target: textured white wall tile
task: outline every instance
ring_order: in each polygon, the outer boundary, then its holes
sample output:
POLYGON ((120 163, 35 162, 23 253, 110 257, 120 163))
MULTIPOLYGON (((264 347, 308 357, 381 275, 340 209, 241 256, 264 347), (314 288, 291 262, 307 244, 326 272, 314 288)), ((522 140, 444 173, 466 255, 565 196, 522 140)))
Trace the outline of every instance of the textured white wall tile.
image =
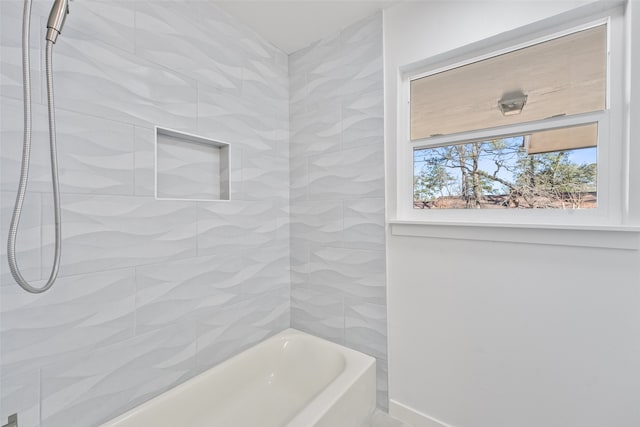
MULTIPOLYGON (((48 0, 33 0, 32 5, 33 3, 33 16, 48 17, 51 7, 51 2, 48 0)), ((5 1, 16 1, 14 0, 2 0, 5 1)), ((24 2, 20 0, 16 0, 22 3, 24 2)))
POLYGON ((276 245, 283 245, 283 250, 289 253, 290 247, 290 240, 291 236, 290 229, 290 209, 287 197, 287 204, 283 206, 280 206, 276 215, 277 228, 276 237, 276 245))
POLYGON ((210 138, 222 141, 243 149, 264 150, 275 148, 273 141, 275 128, 277 124, 276 113, 271 106, 263 106, 251 99, 243 99, 208 86, 198 85, 198 133, 210 138))
POLYGON ((134 194, 140 196, 154 196, 155 192, 155 130, 152 128, 145 128, 136 126, 134 132, 134 194))
POLYGON ((349 48, 356 50, 367 44, 373 44, 377 46, 377 57, 381 56, 379 49, 382 42, 383 31, 382 22, 382 13, 376 13, 347 28, 342 31, 340 36, 343 43, 347 48, 346 50, 350 53, 349 57, 353 57, 353 52, 349 48))
POLYGON ((197 103, 196 82, 190 78, 157 65, 113 46, 97 41, 85 39, 80 35, 76 38, 70 33, 64 44, 56 45, 55 73, 56 103, 60 108, 76 111, 143 126, 158 125, 178 129, 195 129, 197 103))
POLYGON ((275 130, 273 134, 273 141, 275 142, 277 150, 279 150, 285 158, 290 158, 291 151, 290 147, 291 137, 290 139, 289 116, 289 106, 287 102, 283 106, 276 111, 276 115, 274 125, 275 130))
POLYGON ((241 294, 241 287, 248 274, 243 270, 245 262, 242 258, 235 256, 217 256, 192 258, 150 265, 136 268, 136 329, 137 333, 146 332, 156 328, 169 326, 175 322, 194 321, 220 309, 241 294))
MULTIPOLYGON (((63 195, 62 200, 62 217, 63 253, 61 267, 61 276, 161 262, 165 260, 196 256, 196 208, 194 202, 171 201, 159 201, 143 197, 63 195)), ((43 259, 50 260, 53 248, 53 222, 45 222, 43 229, 43 259)), ((43 206, 44 212, 50 212, 52 208, 52 200, 46 197, 43 206)), ((47 271, 49 265, 44 260, 43 271, 47 271)))
POLYGON ((288 65, 283 51, 276 47, 268 41, 257 35, 255 31, 247 25, 243 23, 230 14, 219 10, 218 14, 212 14, 212 16, 221 15, 225 15, 227 22, 237 29, 235 31, 241 30, 239 40, 248 58, 255 59, 275 64, 281 72, 286 73, 288 65))
MULTIPOLYGON (((2 143, 0 147, 0 188, 4 191, 17 192, 20 175, 24 131, 23 126, 24 121, 22 101, 4 97, 0 97, 0 121, 2 125, 0 132, 2 143)), ((48 126, 46 112, 46 107, 38 104, 33 104, 32 109, 33 118, 32 125, 32 136, 31 159, 29 173, 29 189, 37 191, 51 191, 51 176, 49 158, 48 126)))
POLYGON ((385 359, 387 354, 387 326, 386 305, 365 303, 356 298, 345 298, 345 342, 350 347, 380 359, 385 359))
MULTIPOLYGON (((303 112, 306 108, 306 96, 308 92, 307 81, 307 77, 305 73, 301 72, 292 72, 292 62, 290 58, 289 69, 290 108, 291 112, 303 112)), ((291 59, 297 52, 290 56, 291 59)))
MULTIPOLYGON (((15 374, 35 370, 48 364, 64 360, 69 356, 129 338, 133 335, 134 330, 135 290, 134 269, 125 269, 60 278, 49 291, 41 294, 29 294, 14 284, 0 288, 0 320, 1 359, 3 371, 15 374)), ((32 283, 37 287, 43 286, 45 281, 32 283)))
POLYGON ((291 228, 292 238, 310 245, 333 245, 340 246, 342 241, 343 223, 342 201, 329 201, 318 201, 296 202, 291 204, 291 228))
MULTIPOLYGON (((290 325, 289 176, 289 87, 287 56, 208 1, 98 1, 74 3, 64 33, 56 46, 54 60, 62 187, 63 263, 60 279, 51 292, 38 297, 23 294, 2 276, 2 336, 4 369, 2 375, 2 415, 21 400, 21 424, 37 426, 41 411, 42 426, 92 426, 118 414, 196 373, 196 331, 200 342, 199 371, 290 325), (154 201, 154 124, 231 143, 231 201, 223 204, 154 201), (37 371, 27 371, 11 380, 4 372, 24 359, 26 367, 42 366, 45 354, 55 363, 42 368, 41 397, 37 371)), ((52 227, 45 111, 43 104, 40 42, 34 37, 34 98, 36 115, 31 189, 22 226, 21 261, 36 280, 48 271, 52 256, 52 227), (41 261, 38 248, 41 234, 45 244, 41 261)), ((1 0, 2 59, 0 63, 3 144, 1 148, 2 229, 7 228, 6 197, 11 199, 17 179, 21 135, 20 28, 21 0, 1 0)), ((34 1, 34 34, 42 34, 51 1, 34 1)), ((308 68, 309 76, 341 73, 338 61, 325 70, 308 68)), ((313 84, 304 89, 309 93, 323 89, 313 84)), ((326 55, 340 58, 327 46, 326 55)))
MULTIPOLYGON (((117 194, 133 194, 134 177, 133 170, 133 126, 73 112, 57 109, 56 114, 59 177, 60 181, 60 192, 65 193, 117 194)), ((8 191, 17 191, 22 156, 23 108, 20 101, 0 97, 2 108, 2 138, 8 142, 3 148, 0 159, 2 167, 2 189, 8 191)), ((45 106, 33 104, 33 115, 32 160, 30 165, 29 186, 30 191, 51 192, 51 174, 49 154, 49 140, 47 110, 45 106)))
POLYGON ((61 43, 69 36, 93 40, 98 40, 125 50, 132 53, 135 51, 134 40, 134 17, 136 1, 98 0, 89 1, 78 1, 70 4, 70 13, 65 22, 64 30, 60 39, 61 43))
POLYGON ((290 290, 288 286, 281 286, 249 297, 256 308, 256 312, 262 311, 263 315, 257 316, 257 320, 253 323, 256 327, 269 331, 270 336, 290 327, 290 290))
POLYGON ((308 195, 311 200, 330 199, 342 199, 360 197, 384 197, 384 152, 382 144, 375 146, 365 146, 351 148, 310 157, 308 168, 309 180, 308 195))
POLYGON ((334 292, 345 297, 356 298, 364 302, 384 304, 386 296, 385 287, 385 260, 384 251, 374 251, 327 247, 312 249, 310 254, 309 271, 305 285, 324 292, 334 292))
MULTIPOLYGON (((40 280, 41 276, 41 220, 42 214, 40 193, 31 192, 26 195, 18 229, 18 237, 16 243, 16 253, 20 270, 24 278, 28 281, 40 280)), ((0 237, 2 241, 0 247, 0 259, 1 265, 0 286, 14 286, 15 284, 9 270, 7 258, 7 241, 10 222, 14 207, 16 197, 16 193, 2 191, 0 195, 0 213, 1 229, 0 237)))
POLYGON ((211 27, 206 25, 201 17, 195 14, 191 8, 179 2, 165 2, 141 1, 137 3, 135 41, 137 54, 157 64, 182 73, 194 79, 216 88, 234 93, 239 94, 242 80, 244 56, 242 51, 238 50, 233 35, 225 35, 218 32, 217 37, 211 37, 211 27))
POLYGON ((384 249, 385 237, 385 201, 382 197, 373 199, 362 199, 344 200, 344 223, 343 242, 345 247, 378 250, 384 249))
POLYGON ((382 15, 377 14, 291 55, 289 60, 291 149, 290 171, 291 191, 291 273, 292 325, 325 337, 343 340, 347 345, 374 355, 378 358, 378 403, 381 408, 387 408, 386 375, 380 366, 386 366, 386 351, 384 226, 383 69, 382 44, 382 15))
POLYGON ((356 196, 352 193, 344 193, 352 183, 347 182, 349 172, 345 166, 345 162, 347 162, 342 151, 332 151, 308 157, 308 177, 309 185, 307 191, 310 200, 317 200, 328 199, 339 200, 351 196, 356 196))
POLYGON ((290 55, 289 70, 290 76, 304 75, 301 86, 296 87, 296 91, 299 96, 293 97, 291 101, 295 110, 304 109, 314 105, 338 99, 341 95, 341 87, 345 83, 347 76, 343 67, 343 51, 339 33, 316 42, 310 46, 290 55))
MULTIPOLYGON (((341 34, 341 39, 344 51, 350 53, 343 56, 342 66, 348 77, 342 89, 342 95, 346 97, 353 95, 360 99, 368 93, 382 91, 383 73, 379 72, 383 66, 383 58, 380 51, 383 41, 382 14, 375 14, 356 25, 346 28, 341 34)), ((382 114, 382 106, 378 110, 378 114, 382 114)))
POLYGON ((308 270, 309 254, 310 243, 305 240, 299 237, 296 232, 292 234, 290 241, 291 265, 293 267, 299 266, 304 267, 305 274, 308 270))
POLYGON ((288 179, 289 177, 289 160, 276 150, 254 152, 253 150, 245 150, 243 155, 242 184, 241 197, 246 200, 289 200, 289 195, 288 179))
POLYGON ((234 355, 236 351, 241 351, 264 339, 270 333, 254 326, 255 318, 259 316, 255 310, 254 303, 246 299, 237 299, 212 313, 198 325, 197 362, 198 371, 203 371, 234 355))
POLYGON ((345 344, 344 311, 343 299, 341 295, 318 292, 304 288, 298 288, 292 293, 291 302, 291 323, 292 327, 332 341, 343 345, 345 344))
POLYGON ((308 162, 306 156, 297 156, 292 154, 289 164, 290 170, 290 192, 289 194, 291 202, 294 203, 307 200, 308 176, 308 162))
POLYGON ((262 47, 266 42, 262 43, 258 40, 252 43, 252 40, 260 39, 253 30, 220 7, 213 2, 197 0, 181 0, 178 2, 186 6, 189 12, 195 16, 201 21, 201 25, 208 30, 208 37, 218 40, 224 40, 230 47, 246 56, 253 57, 262 57, 269 54, 262 47))
POLYGON ((199 371, 205 370, 243 350, 288 327, 290 321, 289 316, 289 303, 288 290, 267 293, 253 297, 240 299, 236 302, 214 312, 200 323, 198 327, 198 343, 197 366, 199 371))
MULTIPOLYGON (((223 99, 226 95, 215 92, 208 92, 200 90, 198 95, 199 99, 198 106, 198 125, 196 134, 212 139, 227 143, 232 147, 240 149, 251 147, 256 141, 255 134, 252 130, 248 129, 249 124, 251 120, 250 116, 237 98, 231 97, 223 99), (238 112, 236 115, 234 111, 238 112)), ((269 145, 263 144, 257 149, 269 149, 269 145)))
POLYGON ((341 134, 342 130, 341 117, 341 103, 335 102, 324 105, 318 105, 311 109, 302 111, 294 109, 291 112, 291 152, 293 157, 309 156, 326 152, 331 151, 339 150, 341 146, 341 134))
POLYGON ((377 399, 378 405, 382 410, 388 411, 389 402, 388 395, 388 361, 385 359, 376 359, 376 372, 377 394, 377 399))
POLYGON ((40 373, 39 368, 31 371, 26 371, 15 374, 7 370, 3 370, 0 379, 2 386, 0 390, 0 421, 3 425, 7 420, 7 416, 16 413, 18 414, 19 427, 40 427, 40 373))
POLYGON ((249 296, 261 295, 266 293, 277 292, 288 295, 290 283, 289 276, 290 256, 288 248, 288 242, 271 247, 256 250, 242 258, 242 265, 236 273, 240 279, 242 293, 249 296))
POLYGON ((103 119, 96 117, 58 110, 57 115, 57 132, 59 144, 59 167, 61 191, 71 193, 118 194, 129 195, 133 194, 134 178, 133 168, 134 162, 134 131, 133 126, 103 119))
POLYGON ((253 97, 262 98, 265 102, 269 102, 276 106, 288 105, 289 95, 289 85, 287 75, 287 68, 282 69, 282 65, 276 62, 274 56, 268 55, 269 56, 258 58, 246 58, 244 63, 242 89, 242 93, 245 98, 249 98, 253 97))
POLYGON ((193 373, 196 347, 194 329, 188 325, 176 324, 168 328, 156 330, 83 355, 75 359, 51 365, 43 369, 41 374, 42 402, 42 427, 95 426, 155 396, 190 377, 193 373))
POLYGON ((306 282, 309 269, 309 265, 310 247, 308 243, 299 238, 294 234, 292 233, 290 244, 290 277, 292 294, 298 291, 298 285, 302 285, 306 282))
POLYGON ((379 72, 383 60, 377 55, 378 47, 373 45, 369 50, 364 49, 349 60, 352 61, 358 61, 362 55, 362 61, 367 61, 364 67, 360 64, 354 64, 352 62, 344 63, 345 71, 349 75, 340 89, 343 99, 348 100, 354 97, 359 97, 367 93, 380 91, 380 86, 382 82, 382 77, 379 72))
POLYGON ((277 234, 277 220, 276 216, 277 210, 273 202, 257 201, 236 201, 232 200, 224 202, 197 202, 197 235, 198 255, 242 254, 249 250, 273 245, 277 234))
MULTIPOLYGON (((23 100, 22 75, 22 15, 25 2, 18 0, 1 0, 0 5, 0 59, 0 96, 23 100)), ((42 94, 45 89, 41 86, 41 63, 40 58, 42 29, 40 25, 40 17, 33 12, 32 18, 30 42, 32 89, 32 99, 35 104, 43 101, 42 94)), ((34 12, 38 11, 34 4, 34 12)))
POLYGON ((374 89, 364 94, 355 95, 345 99, 342 105, 342 147, 347 148, 363 145, 381 145, 384 131, 384 124, 383 91, 380 84, 376 82, 374 89))

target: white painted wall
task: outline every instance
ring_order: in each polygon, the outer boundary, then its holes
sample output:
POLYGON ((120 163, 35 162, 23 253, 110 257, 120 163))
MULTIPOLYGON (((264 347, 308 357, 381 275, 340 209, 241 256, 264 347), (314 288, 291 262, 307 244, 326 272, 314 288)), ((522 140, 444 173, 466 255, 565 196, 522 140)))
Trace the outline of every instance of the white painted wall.
MULTIPOLYGON (((628 128, 630 145, 630 157, 634 159, 640 158, 640 148, 638 143, 640 139, 640 23, 640 0, 630 0, 627 5, 626 24, 629 28, 627 35, 628 50, 627 55, 629 59, 629 63, 627 69, 627 77, 629 88, 625 104, 627 111, 628 128)), ((630 190, 631 194, 640 194, 640 167, 630 167, 630 190)), ((634 197, 630 203, 630 211, 635 213, 635 220, 640 216, 640 197, 634 197)))
MULTIPOLYGON (((414 422, 416 427, 442 425, 457 427, 635 427, 640 426, 640 257, 639 251, 536 243, 491 242, 458 236, 454 239, 392 235, 388 226, 387 237, 389 339, 389 393, 392 413, 414 422), (412 412, 428 416, 408 419, 412 412)), ((578 7, 586 2, 550 2, 456 1, 401 4, 385 11, 385 118, 388 218, 395 218, 395 180, 398 68, 578 7)), ((640 72, 639 2, 631 1, 636 14, 627 17, 627 23, 633 22, 631 76, 640 72)), ((631 142, 640 140, 638 103, 628 102, 631 142)), ((637 81, 631 87, 631 100, 640 96, 637 81)), ((639 169, 632 165, 632 181, 640 183, 639 169)))

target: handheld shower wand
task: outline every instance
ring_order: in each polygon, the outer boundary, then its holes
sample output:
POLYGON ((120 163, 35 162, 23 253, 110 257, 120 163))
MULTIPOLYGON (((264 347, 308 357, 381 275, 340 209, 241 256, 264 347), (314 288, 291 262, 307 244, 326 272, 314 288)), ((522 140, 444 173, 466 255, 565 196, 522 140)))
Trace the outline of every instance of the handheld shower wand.
POLYGON ((17 284, 29 293, 41 293, 51 288, 57 277, 60 265, 61 247, 61 239, 60 202, 58 176, 53 80, 52 63, 52 50, 65 22, 66 16, 69 12, 69 0, 55 0, 47 23, 46 48, 46 66, 50 151, 54 209, 55 233, 55 247, 54 260, 50 275, 45 285, 39 288, 33 286, 26 281, 22 275, 17 264, 16 253, 16 242, 19 223, 27 187, 31 148, 32 124, 31 101, 30 54, 29 49, 31 8, 32 4, 31 0, 24 0, 22 46, 23 68, 24 110, 24 133, 22 163, 17 195, 8 235, 8 261, 11 273, 17 284))
POLYGON ((55 43, 59 34, 60 34, 65 23, 66 17, 69 13, 69 0, 56 0, 51 10, 48 21, 47 26, 48 30, 47 31, 46 40, 55 43))

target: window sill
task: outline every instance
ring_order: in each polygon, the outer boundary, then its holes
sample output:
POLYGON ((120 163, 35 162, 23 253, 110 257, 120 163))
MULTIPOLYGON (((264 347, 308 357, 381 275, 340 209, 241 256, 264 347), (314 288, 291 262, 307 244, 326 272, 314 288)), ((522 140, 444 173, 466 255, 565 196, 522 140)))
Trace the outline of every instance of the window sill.
POLYGON ((417 221, 389 220, 391 234, 395 236, 438 238, 442 239, 473 240, 500 242, 600 248, 630 250, 640 250, 640 226, 578 225, 514 224, 463 222, 429 222, 417 221))

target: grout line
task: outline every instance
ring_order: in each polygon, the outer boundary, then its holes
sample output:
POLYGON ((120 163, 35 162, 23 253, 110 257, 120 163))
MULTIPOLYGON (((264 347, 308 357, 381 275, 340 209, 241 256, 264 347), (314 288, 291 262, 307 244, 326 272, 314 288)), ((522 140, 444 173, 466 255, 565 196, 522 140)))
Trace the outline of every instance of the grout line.
POLYGON ((199 235, 200 231, 199 222, 199 202, 195 202, 195 253, 196 257, 200 257, 200 242, 199 235))
POLYGON ((42 41, 45 37, 44 30, 41 30, 47 27, 44 24, 44 17, 38 16, 39 23, 38 38, 39 41, 38 46, 39 74, 40 96, 40 105, 47 105, 46 84, 46 78, 45 51, 45 47, 42 41), (42 35, 44 37, 39 37, 42 35))
POLYGON ((134 289, 133 296, 134 300, 133 321, 133 335, 134 337, 138 335, 138 321, 137 317, 138 305, 138 270, 137 266, 133 268, 133 274, 134 278, 133 285, 134 289))
POLYGON ((42 367, 38 368, 38 399, 37 397, 38 405, 38 426, 42 426, 42 404, 43 400, 42 391, 42 367))
POLYGON ((136 178, 137 172, 136 174, 137 168, 136 166, 137 162, 137 143, 136 145, 137 137, 137 130, 135 125, 132 125, 132 142, 131 153, 133 154, 132 158, 133 162, 132 169, 132 176, 133 182, 132 191, 131 195, 136 196, 136 178))
POLYGON ((138 42, 137 38, 138 28, 138 12, 139 14, 138 7, 139 7, 138 3, 134 3, 134 7, 132 8, 133 16, 133 52, 134 56, 138 57, 139 52, 138 51, 138 42))
POLYGON ((195 120, 196 124, 195 129, 197 130, 201 129, 200 117, 200 113, 199 109, 201 93, 201 85, 202 83, 200 81, 196 80, 195 84, 196 88, 196 92, 195 107, 196 111, 195 120))
MULTIPOLYGON (((40 252, 39 273, 39 277, 41 281, 46 279, 44 272, 44 211, 44 193, 40 193, 39 202, 39 210, 40 210, 39 214, 40 244, 40 252)), ((59 197, 62 198, 62 195, 59 197)))
MULTIPOLYGON (((78 192, 60 191, 61 198, 66 195, 71 196, 103 197, 124 198, 128 198, 151 199, 152 201, 165 202, 176 202, 180 203, 185 202, 192 202, 196 201, 202 203, 207 203, 216 204, 222 202, 229 202, 226 200, 219 200, 215 199, 209 200, 179 199, 155 199, 154 194, 131 194, 130 192, 126 193, 92 193, 78 192)), ((250 202, 252 203, 266 200, 258 199, 243 198, 235 199, 234 197, 233 201, 238 202, 250 202)), ((29 190, 29 193, 34 193, 43 195, 51 193, 45 190, 29 190)), ((17 193, 17 189, 12 190, 0 190, 0 193, 8 193, 15 194, 17 193)), ((317 199, 317 201, 327 201, 330 199, 317 199)))
POLYGON ((341 218, 340 242, 339 246, 342 248, 346 248, 345 229, 345 200, 340 198, 341 218))
MULTIPOLYGON (((153 130, 155 124, 148 122, 143 124, 136 122, 126 121, 121 119, 106 117, 105 116, 84 111, 76 110, 63 107, 56 105, 55 108, 57 116, 61 112, 98 119, 107 122, 111 122, 123 125, 137 127, 149 130, 153 130)), ((22 103, 22 98, 17 98, 5 95, 6 94, 0 94, 0 100, 7 102, 22 103)), ((33 100, 32 104, 42 107, 47 107, 47 102, 44 100, 39 101, 33 100)), ((20 111, 22 108, 20 105, 20 111)))
POLYGON ((346 307, 345 309, 346 304, 346 300, 344 296, 344 295, 341 296, 342 308, 342 331, 343 345, 347 346, 346 333, 346 307))

